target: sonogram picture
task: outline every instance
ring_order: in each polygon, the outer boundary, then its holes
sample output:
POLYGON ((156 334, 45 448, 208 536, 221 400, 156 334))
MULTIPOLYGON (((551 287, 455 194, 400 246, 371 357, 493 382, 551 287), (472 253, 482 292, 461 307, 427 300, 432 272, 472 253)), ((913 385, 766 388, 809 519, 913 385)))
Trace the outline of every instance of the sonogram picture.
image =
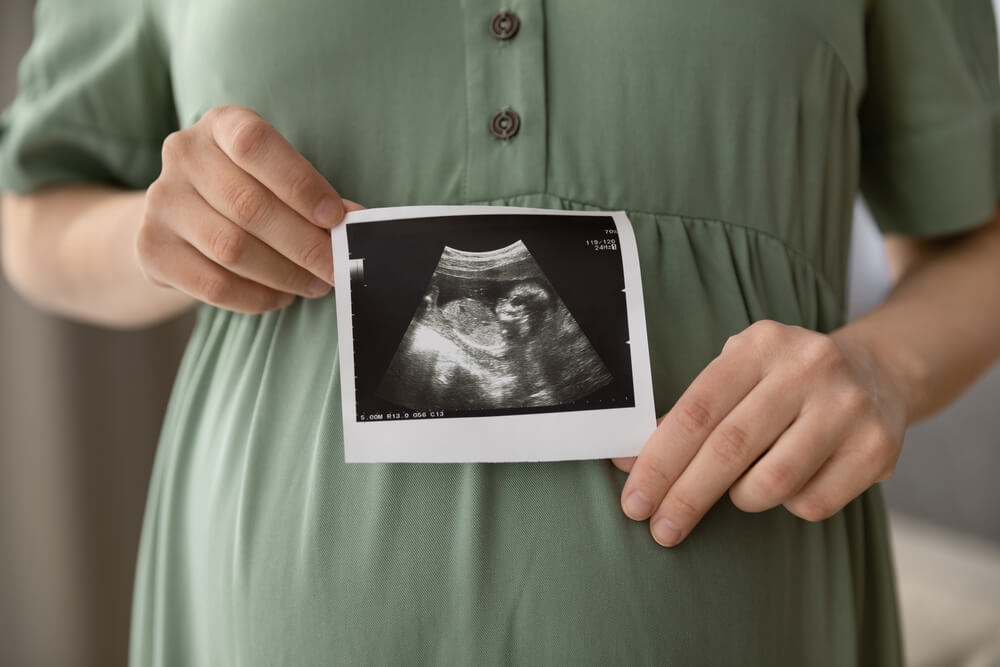
POLYGON ((375 394, 405 408, 446 412, 559 406, 591 394, 613 380, 607 368, 523 242, 519 240, 508 246, 490 251, 476 252, 462 251, 445 246, 416 311, 375 394))
POLYGON ((333 233, 346 461, 392 462, 529 461, 598 458, 636 454, 655 426, 641 290, 634 238, 625 214, 483 207, 414 207, 353 212, 333 233))

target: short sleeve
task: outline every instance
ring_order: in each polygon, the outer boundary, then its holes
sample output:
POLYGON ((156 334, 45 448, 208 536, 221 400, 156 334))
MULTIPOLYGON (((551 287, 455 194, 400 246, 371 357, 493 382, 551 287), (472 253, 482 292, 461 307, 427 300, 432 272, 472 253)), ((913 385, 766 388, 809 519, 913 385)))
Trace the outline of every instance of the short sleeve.
POLYGON ((1000 84, 998 80, 996 29, 990 0, 872 0, 867 21, 867 82, 859 113, 861 128, 861 190, 874 216, 884 232, 923 237, 942 236, 966 230, 993 217, 1000 190, 998 111, 1000 84))
POLYGON ((146 188, 158 175, 160 168, 160 148, 164 137, 177 127, 168 70, 144 11, 143 0, 90 0, 82 5, 75 0, 40 0, 35 11, 35 38, 18 71, 18 90, 14 103, 0 117, 0 188, 24 194, 56 183, 99 182, 134 189, 146 188))

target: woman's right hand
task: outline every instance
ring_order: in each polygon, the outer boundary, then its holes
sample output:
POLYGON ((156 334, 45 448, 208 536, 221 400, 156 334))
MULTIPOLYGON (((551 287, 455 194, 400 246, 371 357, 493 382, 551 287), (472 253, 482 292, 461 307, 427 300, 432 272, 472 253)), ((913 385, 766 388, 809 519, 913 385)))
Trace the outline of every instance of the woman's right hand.
POLYGON ((341 198, 331 185, 269 124, 254 112, 234 105, 212 109, 196 125, 168 136, 163 145, 162 175, 147 189, 143 220, 137 236, 136 249, 140 267, 150 282, 175 288, 199 300, 229 310, 254 314, 284 308, 298 296, 314 298, 327 294, 333 283, 332 249, 329 230, 343 219, 345 212, 363 207, 341 198))

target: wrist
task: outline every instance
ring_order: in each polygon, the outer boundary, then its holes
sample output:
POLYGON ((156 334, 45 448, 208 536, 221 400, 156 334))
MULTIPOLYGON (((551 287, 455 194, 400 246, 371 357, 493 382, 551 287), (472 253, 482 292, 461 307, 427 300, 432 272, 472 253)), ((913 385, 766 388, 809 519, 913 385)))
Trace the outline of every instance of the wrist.
POLYGON ((892 340, 887 340, 860 321, 845 326, 833 332, 830 337, 844 352, 858 369, 868 377, 878 404, 895 403, 902 412, 907 426, 924 416, 930 382, 930 370, 925 360, 913 350, 892 340))

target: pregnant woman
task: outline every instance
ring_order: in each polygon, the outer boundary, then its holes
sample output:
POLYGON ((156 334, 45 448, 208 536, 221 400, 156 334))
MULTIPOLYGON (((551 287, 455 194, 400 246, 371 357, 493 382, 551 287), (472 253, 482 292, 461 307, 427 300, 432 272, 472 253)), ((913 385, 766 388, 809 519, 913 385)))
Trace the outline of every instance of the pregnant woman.
POLYGON ((893 665, 902 662, 884 511, 879 486, 898 460, 904 427, 946 404, 1000 353, 1000 224, 997 217, 998 86, 993 18, 988 0, 634 0, 515 0, 508 7, 480 0, 322 0, 195 3, 191 0, 41 0, 35 42, 21 67, 19 96, 3 118, 0 149, 5 267, 13 283, 42 308, 122 328, 152 324, 199 302, 199 318, 166 416, 147 508, 136 582, 131 651, 133 665, 893 665), (532 464, 380 465, 344 464, 329 229, 358 204, 366 206, 477 203, 577 210, 627 209, 639 246, 659 427, 636 460, 532 464), (899 282, 884 306, 845 326, 844 291, 852 206, 859 187, 892 242, 899 282))

